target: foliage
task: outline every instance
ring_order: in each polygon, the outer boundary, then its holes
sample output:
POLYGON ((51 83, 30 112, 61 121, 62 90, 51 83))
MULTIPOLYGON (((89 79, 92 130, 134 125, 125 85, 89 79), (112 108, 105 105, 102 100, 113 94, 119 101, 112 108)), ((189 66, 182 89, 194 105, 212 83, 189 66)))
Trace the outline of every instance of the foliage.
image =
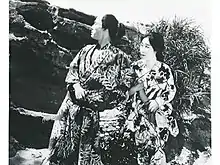
POLYGON ((162 20, 156 24, 152 24, 150 30, 160 32, 164 36, 166 49, 164 53, 165 62, 170 66, 173 71, 177 88, 177 92, 174 101, 173 105, 176 110, 181 117, 185 113, 190 112, 194 114, 203 116, 204 117, 210 118, 210 75, 205 72, 210 69, 210 50, 205 42, 203 34, 201 33, 201 29, 197 26, 193 26, 193 22, 189 20, 185 19, 181 19, 175 18, 170 24, 168 21, 162 20))
POLYGON ((175 97, 173 101, 173 106, 177 117, 179 121, 179 125, 182 124, 184 125, 184 129, 182 129, 180 133, 184 138, 186 143, 184 144, 190 146, 189 150, 202 150, 206 147, 210 146, 211 133, 210 120, 211 116, 210 101, 210 61, 211 55, 209 48, 201 31, 200 27, 195 26, 193 22, 187 19, 180 19, 176 18, 170 23, 169 21, 163 20, 160 21, 151 25, 150 31, 154 31, 159 32, 164 36, 166 49, 164 53, 165 62, 171 67, 175 79, 175 83, 177 88, 177 92, 175 97), (198 118, 199 122, 194 122, 194 118, 198 118), (190 145, 186 142, 189 137, 190 139, 190 145), (204 126, 208 124, 210 126, 204 126))

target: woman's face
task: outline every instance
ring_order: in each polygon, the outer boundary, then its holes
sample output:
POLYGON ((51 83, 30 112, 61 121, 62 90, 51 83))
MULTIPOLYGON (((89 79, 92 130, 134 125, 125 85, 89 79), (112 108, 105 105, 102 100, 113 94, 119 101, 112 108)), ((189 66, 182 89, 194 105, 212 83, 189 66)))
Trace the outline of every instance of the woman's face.
POLYGON ((91 37, 96 40, 100 40, 102 38, 103 32, 102 24, 101 17, 97 17, 93 25, 92 26, 91 37))
POLYGON ((140 50, 141 58, 149 59, 153 59, 151 58, 155 57, 156 53, 153 49, 153 48, 150 43, 149 41, 149 37, 145 37, 142 41, 140 45, 140 50))

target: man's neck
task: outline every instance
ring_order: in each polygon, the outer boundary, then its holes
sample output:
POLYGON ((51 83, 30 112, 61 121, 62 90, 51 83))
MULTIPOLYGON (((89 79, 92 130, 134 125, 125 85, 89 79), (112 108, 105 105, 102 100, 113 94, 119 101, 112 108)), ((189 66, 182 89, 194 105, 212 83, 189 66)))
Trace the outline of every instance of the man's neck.
POLYGON ((98 42, 100 46, 100 48, 102 48, 106 45, 110 43, 110 40, 108 38, 104 38, 104 39, 98 42))

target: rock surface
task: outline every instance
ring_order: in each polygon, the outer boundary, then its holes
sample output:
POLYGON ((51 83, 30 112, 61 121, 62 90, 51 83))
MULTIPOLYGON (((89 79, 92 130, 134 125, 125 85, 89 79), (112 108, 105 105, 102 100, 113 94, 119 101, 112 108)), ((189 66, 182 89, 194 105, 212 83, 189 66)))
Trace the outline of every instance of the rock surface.
MULTIPOLYGON (((66 92, 64 80, 66 75, 69 64, 76 54, 84 45, 94 43, 96 42, 90 37, 91 26, 95 18, 95 16, 88 15, 73 9, 63 9, 56 6, 51 6, 48 2, 40 0, 10 0, 9 3, 9 55, 10 64, 9 68, 10 74, 10 101, 18 107, 38 111, 55 114, 57 112, 66 92)), ((52 123, 47 125, 41 123, 41 117, 36 117, 26 116, 14 111, 14 107, 10 107, 10 133, 18 140, 25 144, 32 144, 32 147, 36 147, 37 143, 41 145, 37 147, 46 147, 52 123), (26 138, 22 138, 21 133, 31 137, 26 138), (41 144, 41 136, 45 136, 45 137, 41 144), (31 133, 34 127, 35 132, 31 133)), ((125 47, 124 44, 129 44, 128 39, 124 39, 119 44, 124 50, 132 51, 125 47)), ((135 31, 128 27, 126 33, 135 31)))
MULTIPOLYGON (((19 150, 15 156, 10 158, 9 161, 9 165, 41 165, 42 163, 47 157, 49 153, 49 150, 44 148, 45 149, 36 149, 28 148, 24 150, 19 150)), ((178 162, 178 165, 189 165, 187 164, 194 165, 210 165, 212 164, 212 160, 210 156, 207 152, 201 152, 199 156, 195 161, 194 163, 190 163, 190 151, 184 149, 181 154, 178 158, 176 162, 178 162)), ((173 164, 172 162, 168 162, 167 165, 171 165, 173 164)))
POLYGON ((15 156, 10 158, 9 161, 9 165, 41 165, 44 159, 48 156, 49 152, 48 149, 36 149, 28 148, 24 150, 19 150, 15 156))

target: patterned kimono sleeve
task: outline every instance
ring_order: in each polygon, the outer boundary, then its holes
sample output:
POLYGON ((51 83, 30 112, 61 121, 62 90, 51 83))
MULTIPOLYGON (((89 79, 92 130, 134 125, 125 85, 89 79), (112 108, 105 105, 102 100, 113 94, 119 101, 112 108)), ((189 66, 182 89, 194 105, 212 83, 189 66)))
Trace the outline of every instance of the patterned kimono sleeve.
POLYGON ((119 81, 118 85, 125 91, 128 91, 134 84, 136 77, 136 75, 132 67, 131 66, 131 62, 128 58, 128 57, 125 53, 121 55, 120 54, 121 58, 120 61, 117 63, 120 63, 120 69, 118 83, 119 81))
POLYGON ((164 75, 165 82, 163 83, 165 86, 165 87, 162 91, 160 95, 155 99, 159 106, 160 107, 172 101, 174 97, 176 92, 176 88, 174 84, 174 80, 171 70, 169 66, 163 63, 162 65, 164 69, 164 73, 165 77, 164 75))
POLYGON ((83 50, 83 47, 78 53, 70 64, 69 70, 66 77, 65 82, 68 84, 75 84, 79 82, 79 74, 78 76, 79 68, 79 59, 81 54, 83 50))
POLYGON ((108 56, 110 60, 111 59, 109 63, 107 64, 108 66, 104 71, 103 68, 100 72, 102 76, 99 79, 100 83, 104 86, 106 90, 111 91, 118 91, 125 92, 129 89, 130 89, 132 83, 134 79, 133 75, 131 74, 133 73, 131 69, 130 68, 130 63, 128 59, 126 54, 121 51, 116 50, 118 51, 114 52, 110 52, 112 53, 108 56))
POLYGON ((135 75, 134 71, 130 65, 131 63, 126 54, 122 52, 122 54, 119 54, 119 55, 116 62, 117 63, 119 64, 119 74, 117 82, 118 82, 117 87, 120 92, 121 92, 121 96, 124 96, 124 99, 120 101, 118 105, 116 107, 119 111, 123 111, 126 105, 128 97, 129 97, 128 94, 129 89, 131 88, 134 83, 135 79, 135 75))
MULTIPOLYGON (((66 77, 65 81, 67 84, 67 89, 72 85, 70 84, 74 84, 79 82, 78 70, 79 66, 79 58, 81 53, 83 49, 81 49, 70 64, 69 70, 66 77)), ((67 111, 69 103, 68 100, 68 93, 67 93, 57 113, 55 118, 57 118, 54 120, 59 120, 63 117, 65 112, 67 111)))

